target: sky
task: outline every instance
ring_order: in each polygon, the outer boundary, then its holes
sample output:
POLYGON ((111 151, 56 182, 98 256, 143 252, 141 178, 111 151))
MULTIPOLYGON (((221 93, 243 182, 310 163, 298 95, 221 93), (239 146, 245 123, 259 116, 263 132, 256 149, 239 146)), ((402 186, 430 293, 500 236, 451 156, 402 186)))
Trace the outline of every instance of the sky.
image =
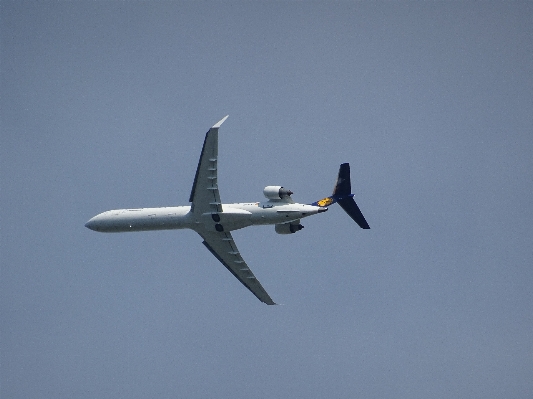
POLYGON ((532 398, 533 389, 533 2, 37 2, 1 1, 0 6, 0 235, 0 397, 5 398, 325 398, 532 398), (292 190, 295 201, 309 203, 331 194, 340 163, 351 164, 352 192, 372 229, 363 231, 338 207, 302 221, 306 229, 289 236, 276 234, 273 226, 251 227, 232 233, 245 260, 278 306, 263 305, 205 249, 198 234, 187 230, 115 234, 96 233, 83 226, 93 216, 108 209, 186 205, 206 130, 229 113, 219 133, 219 185, 222 202, 261 201, 264 186, 281 185, 292 190))

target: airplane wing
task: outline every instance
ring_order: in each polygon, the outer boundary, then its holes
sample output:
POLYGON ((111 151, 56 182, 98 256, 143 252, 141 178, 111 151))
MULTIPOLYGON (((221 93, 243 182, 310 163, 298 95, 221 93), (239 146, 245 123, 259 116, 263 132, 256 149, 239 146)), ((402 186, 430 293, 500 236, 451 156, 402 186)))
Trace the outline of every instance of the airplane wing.
MULTIPOLYGON (((198 164, 189 200, 192 212, 198 215, 206 213, 216 214, 222 212, 222 207, 217 182, 218 140, 218 130, 228 116, 226 116, 207 132, 198 164)), ((260 300, 265 303, 271 305, 275 304, 256 278, 242 258, 229 232, 206 231, 198 229, 197 231, 204 240, 203 243, 216 258, 245 286, 260 300)))
POLYGON ((218 141, 218 129, 227 118, 226 116, 209 130, 206 134, 200 158, 198 164, 190 196, 189 200, 192 204, 192 211, 197 214, 222 212, 222 208, 218 189, 217 180, 218 141))
POLYGON ((228 232, 205 232, 203 231, 198 233, 204 239, 203 243, 210 252, 248 289, 261 301, 269 305, 273 305, 277 304, 271 298, 251 271, 246 263, 241 256, 234 242, 232 235, 228 232))

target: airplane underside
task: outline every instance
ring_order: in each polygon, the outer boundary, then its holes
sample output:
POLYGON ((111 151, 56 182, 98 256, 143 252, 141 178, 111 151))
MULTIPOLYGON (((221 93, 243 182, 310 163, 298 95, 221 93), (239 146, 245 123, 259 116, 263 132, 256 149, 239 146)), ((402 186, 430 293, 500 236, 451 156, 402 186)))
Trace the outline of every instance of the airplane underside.
POLYGON ((364 229, 370 228, 352 197, 350 181, 350 169, 347 163, 341 165, 333 195, 310 204, 295 203, 291 198, 292 192, 280 186, 268 186, 262 191, 268 201, 251 203, 221 204, 217 181, 218 145, 218 131, 227 116, 207 131, 189 199, 190 206, 152 208, 122 209, 103 212, 90 219, 84 226, 94 231, 111 233, 160 230, 191 229, 197 232, 203 239, 204 246, 245 286, 261 301, 270 305, 275 304, 250 269, 240 254, 231 235, 231 231, 254 225, 274 225, 277 234, 294 234, 303 228, 299 221, 303 218, 327 211, 329 205, 338 202, 345 211, 364 229))

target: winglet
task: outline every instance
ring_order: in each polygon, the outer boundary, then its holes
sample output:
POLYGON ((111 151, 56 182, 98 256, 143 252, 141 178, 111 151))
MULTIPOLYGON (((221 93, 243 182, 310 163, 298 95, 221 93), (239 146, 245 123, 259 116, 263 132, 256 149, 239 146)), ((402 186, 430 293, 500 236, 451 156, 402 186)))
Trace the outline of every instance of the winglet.
POLYGON ((227 116, 226 116, 213 126, 212 129, 216 128, 220 128, 220 127, 229 116, 228 114, 227 116))

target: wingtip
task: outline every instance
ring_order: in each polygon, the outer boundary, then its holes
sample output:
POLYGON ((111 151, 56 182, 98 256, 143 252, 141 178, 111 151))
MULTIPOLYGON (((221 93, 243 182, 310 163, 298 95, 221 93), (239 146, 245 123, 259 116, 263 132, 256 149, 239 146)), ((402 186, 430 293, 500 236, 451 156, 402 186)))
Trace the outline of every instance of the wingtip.
POLYGON ((219 128, 229 116, 230 115, 226 115, 226 116, 213 126, 212 128, 219 128))

